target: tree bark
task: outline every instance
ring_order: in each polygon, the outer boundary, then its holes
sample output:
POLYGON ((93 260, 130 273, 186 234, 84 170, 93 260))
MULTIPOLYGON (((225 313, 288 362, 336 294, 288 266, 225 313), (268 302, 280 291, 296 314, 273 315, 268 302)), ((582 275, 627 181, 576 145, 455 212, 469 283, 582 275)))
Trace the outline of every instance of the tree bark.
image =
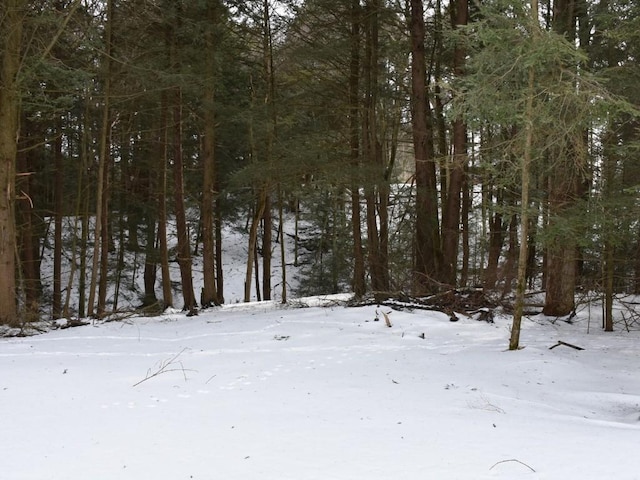
MULTIPOLYGON (((448 168, 449 179, 446 200, 443 210, 442 229, 442 282, 452 287, 456 285, 458 254, 460 216, 461 206, 461 191, 464 180, 465 166, 467 162, 467 139, 466 126, 462 118, 458 117, 453 121, 453 156, 448 168)), ((453 4, 455 8, 454 28, 466 25, 468 20, 468 5, 467 0, 456 0, 453 4)), ((457 43, 454 50, 454 76, 459 77, 464 75, 465 58, 466 52, 463 46, 457 43)))
POLYGON ((380 0, 369 0, 366 4, 366 41, 364 71, 365 83, 365 100, 363 112, 363 151, 365 160, 372 172, 367 181, 365 189, 368 259, 372 290, 377 291, 387 292, 390 287, 388 264, 388 216, 387 212, 388 196, 388 188, 383 157, 383 148, 377 119, 379 78, 379 13, 382 7, 380 0))
POLYGON ((192 273, 192 265, 189 236, 186 219, 186 210, 184 200, 184 191, 182 139, 182 97, 180 87, 175 87, 174 92, 173 119, 174 129, 173 146, 174 150, 173 163, 174 185, 174 195, 177 241, 177 259, 180 270, 182 289, 184 303, 183 310, 195 315, 197 306, 194 293, 192 273))
MULTIPOLYGON (((192 267, 189 234, 186 218, 184 183, 184 163, 182 143, 183 139, 183 106, 182 87, 178 84, 172 88, 172 111, 173 133, 172 141, 173 153, 173 187, 177 242, 177 260, 180 271, 183 301, 184 301, 183 310, 188 311, 190 315, 195 315, 197 305, 193 286, 192 267)), ((178 30, 182 25, 181 21, 183 10, 182 0, 173 3, 176 24, 170 26, 170 44, 169 59, 171 72, 177 76, 181 73, 180 45, 178 37, 178 30)))
POLYGON ((351 5, 350 67, 349 86, 349 116, 350 144, 350 161, 352 170, 351 193, 351 205, 353 248, 354 261, 352 286, 354 293, 357 297, 363 296, 366 290, 365 277, 365 267, 361 227, 360 184, 357 180, 356 173, 360 167, 360 136, 359 132, 360 118, 359 98, 360 90, 359 86, 360 82, 360 0, 352 0, 351 5))
POLYGON ((53 142, 54 164, 55 171, 54 176, 54 201, 55 205, 54 218, 54 232, 53 281, 52 314, 52 319, 59 319, 62 315, 62 260, 63 200, 63 192, 64 188, 63 175, 62 133, 59 118, 56 122, 55 137, 53 142))
POLYGON ((416 199, 416 221, 415 244, 416 253, 414 271, 414 293, 420 295, 432 292, 438 289, 442 260, 437 202, 436 171, 431 118, 431 109, 427 94, 427 81, 424 36, 425 32, 424 12, 422 0, 411 0, 411 15, 410 24, 412 55, 411 76, 412 90, 411 103, 412 129, 415 159, 416 199))
POLYGON ((215 116, 214 89, 215 67, 214 59, 215 45, 212 28, 217 24, 216 6, 209 4, 207 8, 207 14, 209 21, 208 29, 205 35, 205 65, 207 81, 204 90, 203 106, 204 110, 203 167, 202 215, 203 267, 203 288, 201 298, 201 303, 203 308, 218 304, 218 296, 216 291, 215 264, 214 215, 215 187, 216 183, 215 144, 215 116))
POLYGON ((109 154, 108 148, 110 133, 111 67, 112 19, 113 15, 113 0, 108 0, 106 6, 105 35, 104 74, 104 93, 99 143, 100 147, 97 184, 96 189, 96 212, 94 232, 94 243, 90 287, 87 311, 88 316, 93 316, 99 269, 100 249, 100 242, 102 238, 103 218, 103 201, 105 178, 105 172, 109 154))
POLYGON ((19 74, 21 58, 21 47, 24 0, 7 0, 0 22, 0 46, 3 50, 0 78, 0 293, 0 324, 15 326, 20 324, 17 312, 16 293, 16 265, 15 261, 16 243, 15 208, 15 181, 17 146, 17 141, 19 134, 19 113, 20 95, 19 74))
MULTIPOLYGON (((550 316, 562 316, 570 314, 575 307, 576 261, 577 246, 574 234, 558 233, 550 242, 547 249, 547 276, 545 302, 543 313, 550 316)), ((580 175, 577 166, 578 158, 572 147, 560 146, 558 158, 554 162, 549 178, 549 227, 553 229, 556 224, 566 222, 562 217, 569 207, 574 204, 578 193, 578 183, 577 179, 580 175)), ((571 41, 575 36, 575 10, 574 0, 558 0, 554 2, 553 23, 553 30, 559 34, 567 36, 571 41)), ((558 230, 565 231, 564 227, 558 230)))
MULTIPOLYGON (((529 202, 530 168, 533 156, 533 116, 535 89, 535 74, 534 67, 530 66, 528 73, 528 88, 524 115, 525 141, 521 170, 520 231, 521 240, 518 261, 516 296, 514 304, 514 313, 509 344, 509 350, 518 350, 519 346, 526 285, 526 272, 528 257, 527 244, 529 223, 529 202)), ((538 11, 538 0, 531 0, 531 27, 534 38, 538 33, 539 28, 538 11)))
MULTIPOLYGON (((34 210, 40 193, 34 183, 32 174, 35 170, 33 155, 33 150, 29 149, 26 141, 22 141, 17 154, 17 170, 18 168, 16 191, 18 195, 16 207, 19 220, 18 233, 18 241, 25 299, 25 317, 30 318, 38 318, 40 298, 42 289, 40 270, 40 246, 43 217, 34 210)), ((21 129, 21 139, 33 139, 33 135, 37 135, 31 121, 23 118, 23 123, 21 129)))
POLYGON ((168 107, 167 92, 163 92, 161 96, 161 137, 159 143, 162 149, 161 159, 162 164, 158 189, 158 239, 160 262, 162 278, 163 306, 163 311, 170 307, 173 307, 173 294, 170 275, 167 236, 167 197, 169 161, 169 140, 168 117, 168 107))
MULTIPOLYGON (((258 228, 260 220, 263 215, 265 207, 266 190, 264 187, 260 192, 256 204, 256 209, 252 219, 249 234, 249 240, 244 289, 244 302, 251 302, 251 287, 252 271, 257 244, 258 228)), ((257 295, 259 295, 259 291, 257 291, 257 295)))
POLYGON ((263 225, 262 252, 263 259, 262 280, 263 300, 271 300, 271 288, 272 242, 272 236, 273 222, 271 208, 271 196, 267 194, 265 198, 265 205, 262 219, 263 225))

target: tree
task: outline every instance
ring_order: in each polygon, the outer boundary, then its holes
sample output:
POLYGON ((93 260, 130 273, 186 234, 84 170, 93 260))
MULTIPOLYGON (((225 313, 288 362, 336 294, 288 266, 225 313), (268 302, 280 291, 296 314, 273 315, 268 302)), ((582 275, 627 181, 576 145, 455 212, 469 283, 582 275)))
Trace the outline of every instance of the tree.
POLYGON ((0 292, 0 324, 15 326, 19 325, 15 282, 16 270, 15 260, 16 244, 15 209, 15 184, 17 141, 19 130, 20 78, 22 30, 25 13, 25 0, 7 0, 0 10, 0 47, 2 51, 2 65, 0 71, 0 239, 0 292))
MULTIPOLYGON (((113 10, 113 0, 107 0, 106 8, 105 47, 103 70, 104 91, 103 96, 99 144, 100 144, 98 174, 96 192, 96 212, 94 242, 90 289, 87 312, 89 316, 94 316, 94 307, 100 261, 100 253, 107 244, 104 240, 108 233, 103 231, 105 223, 102 218, 106 216, 104 195, 107 173, 107 164, 109 160, 110 125, 111 121, 110 109, 111 95, 111 67, 112 63, 111 58, 113 10)), ((99 294, 98 309, 98 315, 103 314, 105 305, 100 300, 101 296, 99 294)), ((103 261, 100 273, 106 282, 107 271, 103 261)))
MULTIPOLYGON (((547 171, 556 172, 557 166, 572 162, 569 178, 562 181, 577 182, 586 153, 584 146, 583 131, 624 106, 602 86, 597 77, 576 66, 585 64, 586 58, 569 39, 555 31, 540 29, 535 0, 529 10, 516 3, 506 3, 512 14, 506 17, 501 13, 506 5, 500 2, 484 5, 481 11, 482 19, 466 31, 476 47, 470 61, 470 75, 458 83, 458 106, 465 111, 465 119, 476 127, 484 123, 509 126, 513 134, 485 153, 493 158, 505 158, 510 160, 501 171, 502 182, 507 182, 516 172, 520 172, 521 198, 519 207, 520 225, 520 247, 515 317, 510 348, 518 348, 519 328, 526 276, 529 203, 529 178, 547 171)), ((571 236, 578 237, 579 226, 564 203, 558 203, 549 213, 554 217, 540 234, 548 248, 561 237, 571 236), (560 217, 559 206, 564 208, 560 217)), ((571 261, 571 271, 565 271, 569 285, 574 279, 575 262, 571 261)), ((552 205, 557 193, 553 184, 549 193, 552 205)), ((576 259, 572 252, 569 259, 576 259)), ((557 191, 566 193, 566 188, 557 191)))
POLYGON ((411 117, 415 160, 416 198, 416 234, 415 245, 416 251, 414 273, 414 289, 417 294, 429 293, 437 289, 441 272, 442 254, 440 247, 440 239, 436 179, 435 157, 431 119, 431 109, 428 96, 424 37, 425 33, 424 13, 422 0, 411 0, 411 22, 410 26, 412 53, 411 83, 412 87, 411 117))
MULTIPOLYGON (((465 171, 465 166, 467 162, 467 141, 466 127, 462 118, 458 117, 453 120, 452 131, 453 154, 450 162, 447 166, 448 174, 448 189, 442 215, 442 282, 451 286, 455 286, 457 273, 460 217, 461 209, 461 193, 464 181, 465 171)), ((466 25, 468 20, 468 0, 455 0, 451 5, 452 11, 452 22, 454 28, 466 25)), ((457 77, 464 75, 464 68, 466 52, 462 41, 458 41, 454 47, 453 74, 457 77)))
POLYGON ((204 164, 203 171, 202 197, 203 251, 203 288, 201 302, 203 308, 220 303, 216 289, 215 272, 214 210, 214 203, 216 191, 215 126, 215 102, 214 98, 215 82, 215 65, 216 43, 214 30, 219 22, 219 13, 220 5, 209 3, 206 8, 206 17, 209 23, 208 27, 205 33, 205 83, 202 87, 204 91, 203 106, 204 111, 203 118, 204 126, 202 159, 204 164))
MULTIPOLYGON (((577 246, 573 232, 569 232, 561 225, 567 221, 564 214, 576 203, 579 196, 579 187, 583 180, 582 172, 585 168, 585 145, 580 145, 582 132, 571 131, 566 134, 575 138, 555 150, 549 178, 549 215, 552 229, 557 226, 556 233, 547 244, 547 279, 545 291, 545 302, 543 313, 550 316, 566 316, 574 310, 575 295, 577 246)), ((575 41, 576 15, 574 0, 555 0, 552 25, 553 31, 571 41, 575 41)), ((557 71, 558 78, 563 68, 573 68, 572 64, 560 65, 557 71)))
POLYGON ((361 224, 360 187, 356 173, 360 166, 361 161, 360 154, 360 59, 361 27, 361 8, 359 0, 352 0, 350 6, 350 41, 349 86, 348 90, 349 106, 349 129, 350 163, 352 168, 351 195, 351 217, 354 261, 352 286, 354 294, 358 297, 363 296, 366 290, 364 252, 363 252, 361 224))
POLYGON ((197 305, 194 292, 193 285, 191 251, 186 218, 184 179, 183 132, 183 88, 177 81, 178 76, 181 72, 181 51, 179 39, 181 32, 183 9, 182 1, 176 1, 170 8, 171 16, 166 19, 168 23, 169 60, 171 72, 176 76, 176 81, 171 89, 170 100, 171 104, 172 138, 173 186, 175 215, 176 219, 176 231, 178 244, 177 249, 177 259, 180 271, 184 304, 183 309, 191 314, 195 314, 197 305))

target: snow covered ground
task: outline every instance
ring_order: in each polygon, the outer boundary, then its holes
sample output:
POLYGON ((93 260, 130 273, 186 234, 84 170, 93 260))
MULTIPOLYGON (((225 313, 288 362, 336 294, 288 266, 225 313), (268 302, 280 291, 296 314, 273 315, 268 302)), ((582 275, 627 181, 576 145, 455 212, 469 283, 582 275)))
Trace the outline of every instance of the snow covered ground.
POLYGON ((593 323, 587 335, 587 310, 583 310, 572 325, 539 317, 524 320, 521 351, 507 352, 510 318, 498 317, 494 325, 465 318, 454 324, 444 314, 416 310, 390 312, 391 329, 380 314, 391 310, 374 306, 350 308, 330 303, 326 307, 283 308, 273 303, 239 304, 213 309, 190 319, 177 311, 153 318, 140 318, 59 330, 33 337, 0 339, 0 478, 5 480, 194 479, 352 480, 475 479, 640 479, 640 343, 639 332, 604 334, 593 323), (581 352, 562 345, 549 350, 559 339, 585 348, 581 352))

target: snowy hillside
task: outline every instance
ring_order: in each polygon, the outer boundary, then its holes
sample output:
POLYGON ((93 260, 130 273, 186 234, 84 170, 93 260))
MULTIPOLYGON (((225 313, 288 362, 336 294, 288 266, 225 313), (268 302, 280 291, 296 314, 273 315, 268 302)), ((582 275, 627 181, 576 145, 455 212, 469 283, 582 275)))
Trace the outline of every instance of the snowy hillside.
POLYGON ((640 356, 638 332, 605 334, 593 326, 587 335, 587 311, 581 311, 573 325, 537 317, 524 321, 522 351, 507 352, 510 318, 498 317, 495 325, 464 318, 453 324, 445 314, 421 311, 391 311, 373 306, 349 308, 329 302, 329 306, 284 309, 273 303, 227 305, 188 319, 181 313, 60 330, 29 338, 0 338, 0 380, 2 480, 177 479, 369 480, 478 479, 640 479, 640 458, 637 453, 640 424, 640 356), (560 340, 585 348, 581 351, 562 345, 551 349, 560 340), (387 313, 393 327, 386 326, 381 313, 387 313))

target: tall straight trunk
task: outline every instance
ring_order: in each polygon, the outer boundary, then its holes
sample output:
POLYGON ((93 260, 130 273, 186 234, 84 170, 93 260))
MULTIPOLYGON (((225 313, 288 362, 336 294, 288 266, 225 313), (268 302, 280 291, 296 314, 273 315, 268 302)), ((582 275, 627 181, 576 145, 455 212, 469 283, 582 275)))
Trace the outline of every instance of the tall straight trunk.
MULTIPOLYGON (((575 297, 577 250, 577 246, 574 233, 560 233, 548 244, 547 255, 547 272, 545 302, 543 313, 550 316, 562 316, 567 315, 575 309, 575 297)), ((569 207, 575 203, 578 195, 578 183, 577 179, 580 175, 577 154, 571 146, 561 146, 558 157, 554 162, 549 178, 549 206, 550 228, 558 222, 567 222, 561 218, 569 207)), ((554 31, 572 41, 575 36, 575 9, 574 0, 558 0, 554 2, 553 25, 554 31)))
POLYGON ((103 199, 105 179, 105 172, 109 154, 108 147, 110 131, 111 73, 111 55, 112 33, 113 1, 107 0, 106 8, 107 16, 105 22, 105 31, 104 78, 104 93, 99 143, 100 147, 97 184, 96 189, 96 212, 94 232, 94 244, 89 297, 87 310, 88 316, 93 316, 98 277, 100 253, 100 242, 102 238, 103 217, 103 199))
POLYGON ((184 179, 183 174, 184 170, 182 146, 182 97, 180 88, 176 87, 174 91, 173 119, 174 129, 173 145, 174 151, 173 161, 174 195, 177 241, 177 259, 180 271, 184 305, 183 309, 191 314, 196 314, 196 303, 193 285, 192 270, 192 264, 189 237, 186 219, 186 209, 184 201, 184 179))
POLYGON ((279 225, 277 242, 278 241, 280 245, 280 256, 282 277, 281 292, 281 302, 286 305, 287 301, 287 279, 286 256, 284 229, 284 217, 283 213, 284 205, 284 201, 282 191, 279 184, 277 193, 278 195, 278 219, 279 225))
POLYGON ((157 276, 156 228, 156 222, 153 215, 147 215, 146 220, 146 235, 145 258, 143 277, 144 290, 143 307, 149 307, 158 303, 155 291, 155 287, 157 276))
POLYGON ((271 198, 268 194, 265 199, 265 205, 262 219, 263 225, 262 253, 263 259, 262 280, 263 300, 271 300, 271 275, 272 253, 272 237, 273 221, 271 209, 271 198))
MULTIPOLYGON (((502 275, 503 283, 502 293, 501 297, 503 298, 511 293, 513 285, 513 280, 517 277, 518 259, 520 249, 518 239, 518 215, 512 214, 508 229, 509 247, 507 253, 502 275)), ((522 239, 522 243, 526 242, 526 239, 522 239)))
MULTIPOLYGON (((528 257, 527 245, 529 222, 529 199, 530 169, 533 152, 533 126, 535 86, 535 74, 534 67, 530 66, 528 73, 528 88, 524 115, 525 133, 525 142, 521 167, 520 232, 521 239, 518 262, 516 296, 514 304, 514 313, 509 344, 509 350, 517 350, 519 347, 522 318, 523 314, 526 284, 526 272, 528 257)), ((531 29, 534 36, 539 35, 538 0, 531 0, 531 29)))
POLYGON ((470 239, 470 214, 472 207, 472 198, 470 190, 471 186, 468 181, 468 176, 466 170, 465 171, 462 193, 461 222, 462 222, 462 266, 460 277, 460 285, 467 286, 469 282, 469 271, 471 258, 470 239))
MULTIPOLYGON (((183 138, 183 106, 182 87, 177 83, 172 89, 171 104, 173 132, 172 140, 173 156, 173 186, 177 244, 177 260, 180 272, 183 300, 184 304, 183 309, 193 315, 197 313, 196 309, 197 305, 194 292, 192 272, 192 264, 189 235, 186 218, 185 194, 184 189, 184 158, 182 146, 183 138)), ((181 46, 178 37, 178 32, 182 24, 183 5, 181 0, 173 3, 176 24, 170 26, 168 30, 170 72, 176 76, 176 82, 180 76, 182 67, 180 53, 181 46)))
MULTIPOLYGON (((83 124, 81 128, 82 134, 79 147, 80 153, 80 159, 76 173, 77 178, 76 189, 76 200, 74 214, 74 220, 73 237, 71 249, 70 271, 68 275, 65 300, 62 311, 62 318, 70 318, 70 308, 71 296, 77 268, 77 260, 78 256, 83 254, 78 252, 78 232, 82 236, 83 210, 83 190, 85 183, 86 164, 88 155, 87 152, 88 146, 86 140, 86 119, 83 119, 83 124)), ((84 112, 86 115, 88 108, 88 104, 84 112)), ((80 242, 83 240, 81 236, 80 242)))
POLYGON ((220 198, 218 198, 215 203, 215 218, 214 222, 215 228, 215 239, 216 237, 215 245, 216 251, 215 261, 216 275, 217 299, 218 304, 224 304, 224 281, 222 255, 222 211, 220 198))
POLYGON ((85 195, 82 201, 81 241, 80 244, 80 261, 78 287, 78 316, 83 319, 86 315, 88 302, 86 293, 87 268, 88 248, 90 224, 89 226, 90 216, 90 205, 89 196, 85 195))
MULTIPOLYGON (((498 276, 498 265, 505 235, 505 229, 503 223, 501 212, 494 212, 489 221, 489 234, 488 257, 483 280, 483 288, 487 291, 491 291, 495 288, 498 276)), ((499 205, 500 200, 498 199, 495 204, 499 205)))
POLYGON ((420 295, 434 291, 438 289, 441 267, 441 256, 436 180, 436 168, 434 156, 433 131, 431 121, 431 109, 427 95, 427 80, 424 37, 425 33, 424 13, 422 0, 411 0, 411 15, 410 22, 412 61, 411 67, 412 99, 411 106, 412 130, 415 160, 416 198, 416 216, 414 282, 414 293, 420 295))
POLYGON ((61 317, 62 313, 62 260, 63 198, 63 160, 61 123, 59 119, 56 122, 55 137, 53 142, 54 166, 55 170, 54 177, 54 202, 55 206, 54 217, 54 238, 53 275, 52 319, 57 319, 61 317))
POLYGON ((363 149, 364 157, 372 173, 367 180, 365 191, 368 256, 369 271, 371 280, 371 286, 374 291, 388 291, 390 287, 388 265, 388 220, 387 216, 388 190, 386 183, 381 140, 377 118, 378 110, 380 64, 379 51, 379 13, 382 8, 381 0, 369 0, 366 5, 366 39, 364 68, 365 86, 365 100, 363 112, 363 149))
POLYGON ((142 307, 157 306, 158 302, 155 290, 157 275, 158 253, 157 254, 156 235, 157 207, 156 196, 161 170, 156 168, 157 157, 162 158, 162 154, 156 156, 158 150, 150 146, 158 142, 151 129, 154 125, 145 123, 142 127, 145 131, 140 140, 141 145, 138 151, 140 165, 139 170, 140 199, 142 203, 140 210, 141 217, 144 227, 144 237, 145 241, 144 252, 144 263, 143 278, 144 292, 142 307))
POLYGON ((100 274, 98 288, 97 315, 101 319, 106 313, 106 302, 109 273, 109 253, 111 245, 110 241, 111 237, 109 212, 110 196, 111 192, 110 181, 111 167, 110 169, 111 157, 109 153, 111 146, 111 139, 109 135, 107 139, 107 153, 105 158, 103 180, 101 206, 100 205, 101 213, 100 217, 102 225, 100 231, 100 240, 101 244, 100 251, 100 274))
POLYGON ((162 149, 161 158, 162 164, 158 186, 158 234, 159 256, 162 278, 163 306, 163 310, 173 306, 173 295, 171 283, 167 238, 167 199, 169 155, 168 102, 167 93, 163 92, 161 96, 161 113, 160 126, 161 136, 159 143, 162 149))
POLYGON ((637 226, 634 234, 635 238, 635 251, 634 274, 635 275, 634 282, 634 288, 633 290, 634 294, 639 295, 640 293, 640 226, 637 226))
POLYGON ((351 195, 351 209, 354 265, 352 285, 354 293, 357 297, 363 296, 366 290, 365 277, 365 267, 361 227, 360 192, 360 185, 356 178, 357 172, 360 167, 360 136, 359 132, 360 116, 359 100, 360 90, 359 86, 360 82, 360 0, 352 0, 351 7, 350 69, 349 84, 349 116, 350 144, 350 161, 352 170, 351 195))
MULTIPOLYGON (((604 288, 604 310, 603 327, 605 331, 609 332, 613 331, 613 311, 614 289, 615 259, 615 237, 619 232, 612 232, 611 223, 607 221, 607 225, 602 233, 603 243, 603 249, 602 284, 604 288)), ((616 145, 618 141, 617 135, 612 132, 606 132, 603 141, 604 146, 602 168, 603 184, 603 196, 608 199, 613 198, 620 193, 621 182, 619 182, 616 173, 619 167, 617 158, 611 151, 610 145, 616 145)), ((605 206, 605 215, 615 215, 612 211, 605 206)))
POLYGON ((15 261, 16 243, 15 208, 15 182, 17 147, 17 140, 19 133, 19 115, 20 93, 19 78, 23 16, 24 0, 6 0, 3 14, 0 20, 0 46, 3 50, 0 78, 0 293, 0 324, 18 326, 20 322, 18 315, 16 297, 16 265, 15 261))
MULTIPOLYGON (((251 297, 252 269, 255 261, 256 246, 257 248, 258 227, 264 212, 266 196, 266 189, 263 189, 259 194, 256 204, 255 212, 252 217, 249 233, 249 239, 244 288, 244 302, 251 302, 251 297)), ((259 289, 256 294, 259 296, 259 289)))
MULTIPOLYGON (((39 192, 31 174, 35 168, 33 158, 34 150, 28 148, 27 141, 18 147, 17 160, 17 170, 18 168, 16 191, 21 193, 17 200, 16 208, 19 220, 18 231, 18 241, 25 299, 25 317, 30 318, 38 318, 40 298, 42 288, 40 272, 40 227, 43 223, 42 216, 35 211, 35 206, 39 198, 39 192)), ((37 135, 33 128, 33 123, 23 117, 21 131, 21 139, 33 139, 33 135, 37 135)))
MULTIPOLYGON (((265 148, 265 159, 271 171, 273 160, 273 148, 276 137, 277 121, 275 98, 275 75, 273 57, 273 43, 271 23, 271 13, 269 0, 263 0, 263 40, 264 72, 266 87, 266 95, 264 101, 268 114, 267 136, 265 148)), ((264 207, 262 219, 263 227, 262 249, 263 259, 262 280, 263 300, 271 300, 272 230, 271 196, 267 186, 265 190, 264 207)))
MULTIPOLYGON (((467 139, 466 126, 462 118, 458 117, 453 121, 453 157, 448 169, 449 173, 448 192, 446 196, 446 202, 443 207, 442 230, 442 251, 443 255, 442 270, 442 282, 455 287, 456 283, 458 256, 459 232, 461 204, 461 191, 464 180, 465 167, 467 160, 467 139)), ((466 49, 459 43, 454 47, 454 76, 459 77, 464 75, 466 49)), ((454 27, 465 26, 468 20, 468 5, 467 0, 455 0, 455 12, 454 27)))
POLYGON ((210 4, 207 8, 209 24, 205 37, 205 65, 207 80, 205 87, 203 102, 204 113, 203 164, 203 184, 201 213, 203 250, 203 288, 201 296, 201 303, 203 308, 219 304, 216 290, 215 269, 214 213, 215 187, 216 183, 215 148, 215 131, 214 88, 215 66, 214 62, 215 46, 212 29, 217 22, 215 7, 210 4))

